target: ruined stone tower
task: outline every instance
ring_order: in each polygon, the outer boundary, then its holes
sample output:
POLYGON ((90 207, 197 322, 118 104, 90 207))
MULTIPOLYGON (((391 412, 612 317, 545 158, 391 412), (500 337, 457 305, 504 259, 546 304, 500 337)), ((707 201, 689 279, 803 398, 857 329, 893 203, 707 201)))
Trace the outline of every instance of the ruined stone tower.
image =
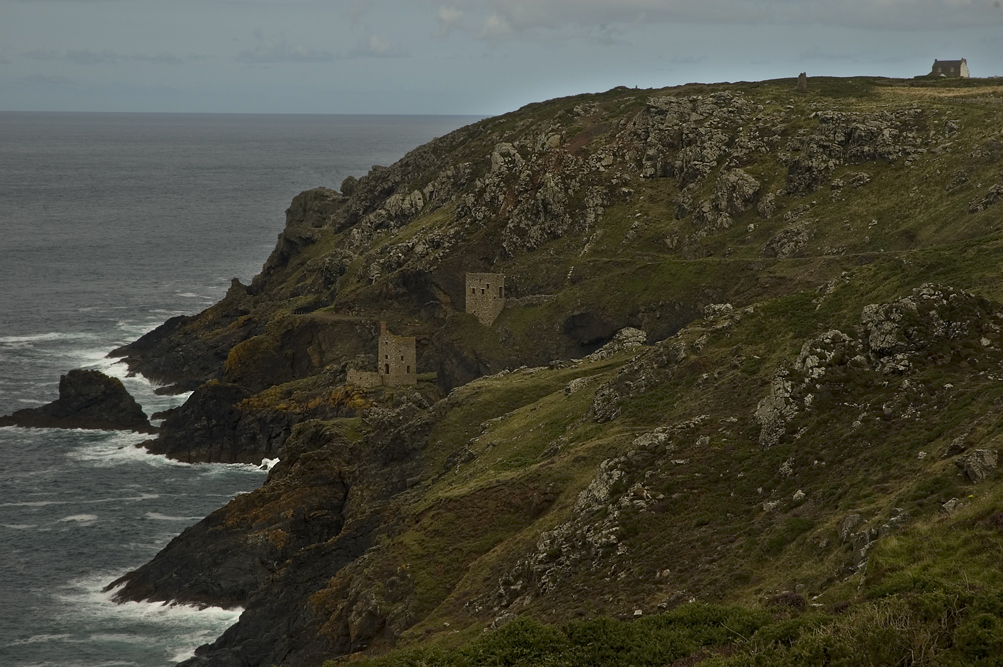
POLYGON ((474 314, 484 326, 490 326, 503 310, 505 301, 505 274, 483 273, 466 273, 465 312, 474 314))
POLYGON ((416 345, 414 337, 397 336, 388 332, 385 322, 381 322, 381 330, 379 340, 378 371, 381 377, 381 383, 388 386, 413 385, 417 384, 416 359, 416 345))
POLYGON ((401 386, 417 384, 416 356, 416 343, 414 337, 397 336, 389 332, 385 322, 381 322, 378 345, 377 372, 349 369, 347 376, 347 384, 363 388, 371 388, 377 386, 401 386))

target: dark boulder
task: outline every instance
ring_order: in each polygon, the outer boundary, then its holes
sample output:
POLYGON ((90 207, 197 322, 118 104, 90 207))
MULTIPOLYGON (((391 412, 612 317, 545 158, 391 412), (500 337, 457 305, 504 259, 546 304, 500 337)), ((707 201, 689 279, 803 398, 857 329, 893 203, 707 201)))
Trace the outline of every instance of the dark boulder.
POLYGON ((155 431, 141 407, 129 393, 119 379, 110 377, 98 371, 77 369, 61 376, 59 384, 59 399, 42 407, 19 410, 6 417, 0 417, 0 426, 19 426, 23 427, 116 430, 130 430, 151 433, 155 431))

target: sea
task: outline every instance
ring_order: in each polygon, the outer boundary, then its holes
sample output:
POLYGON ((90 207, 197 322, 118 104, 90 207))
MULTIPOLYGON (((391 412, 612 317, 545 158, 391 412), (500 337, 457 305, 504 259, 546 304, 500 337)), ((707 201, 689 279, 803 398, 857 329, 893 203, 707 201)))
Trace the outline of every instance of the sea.
MULTIPOLYGON (((345 176, 362 176, 375 164, 389 165, 418 145, 478 119, 453 116, 234 115, 0 112, 0 416, 55 400, 60 375, 74 368, 94 368, 120 378, 149 414, 182 404, 186 395, 164 396, 142 377, 129 377, 124 366, 106 354, 176 315, 197 313, 222 297, 234 276, 246 284, 260 269, 284 224, 284 211, 296 193, 319 185, 337 189, 345 176)), ((238 495, 262 485, 267 471, 253 465, 181 464, 136 447, 148 436, 119 432, 0 427, 0 665, 7 667, 158 667, 182 661, 237 620, 241 610, 144 603, 115 604, 106 585, 149 560, 177 534, 238 495)))

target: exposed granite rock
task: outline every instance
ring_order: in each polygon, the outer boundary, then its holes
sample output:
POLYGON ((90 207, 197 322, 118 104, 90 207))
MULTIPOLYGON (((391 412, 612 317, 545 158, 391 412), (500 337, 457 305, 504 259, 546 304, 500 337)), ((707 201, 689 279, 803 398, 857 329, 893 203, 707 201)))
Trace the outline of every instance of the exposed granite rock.
POLYGON ((983 449, 977 449, 955 460, 957 467, 961 469, 970 482, 977 483, 987 478, 998 466, 998 452, 995 450, 983 449))
POLYGON ((760 217, 764 219, 769 219, 775 214, 778 209, 778 204, 776 195, 773 193, 766 193, 760 200, 757 206, 757 211, 760 217))
POLYGON ((963 507, 964 503, 957 498, 952 498, 941 505, 941 512, 946 514, 950 514, 955 512, 963 507))
POLYGON ((643 331, 635 328, 627 327, 617 332, 611 341, 595 352, 585 357, 589 361, 598 361, 626 351, 632 350, 644 345, 648 335, 643 331))
POLYGON ((762 256, 783 259, 803 256, 808 244, 814 237, 814 231, 807 222, 797 222, 785 228, 769 239, 761 252, 762 256))
POLYGON ((755 202, 755 198, 761 187, 760 182, 741 169, 733 169, 721 173, 715 184, 714 200, 717 207, 722 211, 732 216, 738 216, 751 208, 755 202))
POLYGON ((756 421, 761 427, 759 439, 760 445, 764 447, 769 447, 776 444, 784 432, 788 421, 797 413, 798 409, 791 399, 792 387, 792 382, 782 377, 777 377, 771 382, 769 393, 758 405, 754 416, 756 421))
POLYGON ((59 399, 42 407, 19 410, 8 416, 0 418, 0 426, 113 430, 130 430, 149 433, 155 432, 142 408, 127 391, 119 379, 110 377, 98 371, 76 369, 59 378, 59 399))
POLYGON ((992 205, 1003 199, 1003 185, 993 185, 983 197, 975 199, 969 204, 969 213, 975 213, 983 211, 992 205))
POLYGON ((837 163, 819 150, 805 152, 807 153, 803 156, 796 157, 789 165, 785 184, 787 193, 798 196, 814 192, 830 179, 837 163))
MULTIPOLYGON (((819 111, 811 115, 819 120, 817 128, 802 131, 788 143, 787 149, 799 154, 789 162, 786 188, 789 194, 801 195, 813 192, 829 181, 836 166, 844 164, 858 164, 875 161, 893 161, 901 157, 914 155, 921 150, 922 140, 920 134, 926 127, 926 117, 924 111, 913 109, 894 112, 877 112, 868 114, 833 111, 819 111)), ((858 187, 851 177, 851 186, 858 187)))
MULTIPOLYGON (((909 374, 917 363, 928 363, 932 350, 950 348, 964 349, 966 341, 996 338, 1000 333, 1003 314, 987 300, 958 289, 927 284, 912 291, 909 296, 890 302, 865 306, 861 315, 862 336, 858 339, 837 330, 831 330, 806 342, 791 368, 781 372, 773 381, 767 394, 758 404, 755 417, 761 428, 760 443, 767 447, 777 443, 788 430, 788 425, 799 412, 812 409, 815 393, 831 374, 842 377, 849 369, 873 371, 885 376, 909 374)), ((971 479, 984 477, 986 459, 981 454, 973 459, 971 479)), ((959 459, 958 465, 968 472, 966 465, 959 459)))

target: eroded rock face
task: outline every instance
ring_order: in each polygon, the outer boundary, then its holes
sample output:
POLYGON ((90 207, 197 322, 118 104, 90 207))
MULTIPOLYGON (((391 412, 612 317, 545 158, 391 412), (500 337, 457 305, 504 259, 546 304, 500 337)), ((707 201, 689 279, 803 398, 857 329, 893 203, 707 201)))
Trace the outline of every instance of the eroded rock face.
POLYGON ((797 413, 798 409, 791 399, 793 383, 781 376, 772 381, 768 395, 758 404, 755 414, 755 419, 761 428, 759 439, 761 446, 769 447, 777 443, 785 431, 787 422, 797 413))
POLYGON ((121 381, 94 370, 76 369, 60 377, 59 386, 59 399, 43 407, 20 410, 7 417, 0 417, 0 426, 113 430, 130 430, 149 433, 155 431, 141 407, 127 391, 121 381))
MULTIPOLYGON (((259 463, 263 457, 275 455, 269 443, 265 443, 266 451, 257 451, 259 447, 251 443, 243 442, 237 433, 242 414, 236 404, 250 397, 250 392, 236 385, 216 382, 210 382, 198 388, 184 404, 167 415, 158 439, 146 444, 151 453, 166 455, 171 458, 189 463, 204 462, 227 462, 259 463)), ((280 441, 273 446, 279 447, 280 441)))
POLYGON ((344 522, 342 511, 351 481, 348 462, 350 443, 325 429, 319 422, 311 422, 299 430, 280 451, 280 462, 272 469, 267 483, 260 489, 239 496, 178 536, 150 562, 112 583, 108 589, 122 587, 115 595, 118 602, 133 600, 166 601, 228 607, 243 605, 288 558, 306 546, 324 541, 338 534, 344 522))
POLYGON ((998 454, 997 450, 984 449, 977 449, 969 453, 956 459, 955 463, 970 481, 974 483, 980 482, 988 477, 998 466, 998 454))
POLYGON ((642 330, 630 327, 627 327, 617 332, 611 341, 595 352, 585 358, 590 361, 598 361, 626 351, 635 349, 645 344, 648 335, 642 330))
POLYGON ((974 199, 970 204, 969 209, 969 213, 977 213, 983 211, 994 204, 1003 199, 1003 185, 994 185, 983 197, 974 199))
MULTIPOLYGON (((407 489, 421 469, 414 457, 424 445, 429 430, 448 407, 432 408, 429 400, 419 392, 399 394, 393 405, 368 411, 366 418, 373 428, 362 442, 352 442, 327 423, 314 420, 298 424, 278 452, 279 459, 262 488, 239 497, 177 537, 148 564, 113 583, 109 588, 124 586, 115 594, 118 600, 168 600, 218 606, 245 606, 240 621, 212 644, 201 647, 186 665, 315 665, 332 656, 361 649, 383 631, 387 623, 385 611, 370 603, 372 595, 363 590, 368 584, 361 571, 346 578, 352 595, 341 599, 337 617, 314 615, 314 596, 369 549, 378 533, 393 523, 392 499, 407 489), (345 637, 323 631, 324 625, 345 623, 345 637)), ((398 619, 396 627, 407 627, 408 619, 398 619)))

